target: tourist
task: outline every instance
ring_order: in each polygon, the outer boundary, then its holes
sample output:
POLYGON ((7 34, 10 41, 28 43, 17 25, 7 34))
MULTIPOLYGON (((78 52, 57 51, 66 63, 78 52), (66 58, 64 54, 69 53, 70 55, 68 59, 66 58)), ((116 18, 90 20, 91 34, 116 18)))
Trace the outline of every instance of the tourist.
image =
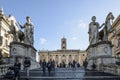
POLYGON ((52 67, 54 71, 55 69, 55 62, 56 61, 52 60, 52 67))
POLYGON ((14 65, 14 70, 15 80, 18 80, 18 76, 20 76, 21 63, 20 63, 18 59, 16 59, 16 61, 14 65))
POLYGON ((71 66, 71 62, 68 63, 69 69, 71 66))
POLYGON ((93 61, 92 68, 94 71, 96 69, 96 65, 93 61))
POLYGON ((42 66, 42 60, 40 60, 39 65, 40 63, 40 69, 42 66))
POLYGON ((69 67, 72 68, 72 62, 70 60, 69 65, 69 67))
POLYGON ((87 59, 85 59, 84 63, 83 61, 83 65, 86 71, 87 68, 87 64, 88 65, 87 59))
POLYGON ((27 79, 25 80, 28 80, 29 74, 29 69, 31 65, 31 62, 30 61, 26 56, 25 59, 23 66, 24 64, 24 68, 25 70, 27 75, 27 79))
POLYGON ((79 61, 77 64, 78 69, 80 66, 79 61))
POLYGON ((76 61, 74 59, 72 65, 73 63, 73 69, 74 71, 76 66, 74 65, 76 65, 76 61))
POLYGON ((46 70, 46 63, 45 58, 42 63, 42 68, 44 74, 46 70))
POLYGON ((52 63, 49 61, 48 60, 47 66, 49 74, 50 74, 52 66, 52 63))
POLYGON ((60 63, 60 68, 62 68, 62 63, 60 63))

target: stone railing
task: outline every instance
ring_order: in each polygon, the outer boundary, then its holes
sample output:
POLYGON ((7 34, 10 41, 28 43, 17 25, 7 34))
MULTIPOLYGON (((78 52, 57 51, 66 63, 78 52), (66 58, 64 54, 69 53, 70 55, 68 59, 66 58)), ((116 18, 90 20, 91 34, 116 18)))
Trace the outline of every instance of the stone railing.
POLYGON ((120 66, 114 64, 106 65, 102 65, 101 63, 100 67, 100 71, 102 71, 106 73, 110 73, 116 75, 120 75, 120 66))
POLYGON ((30 69, 33 69, 40 68, 40 67, 39 63, 32 59, 31 60, 31 65, 30 69))
MULTIPOLYGON (((39 63, 34 60, 30 58, 31 63, 30 70, 35 69, 41 68, 40 67, 39 63)), ((21 70, 24 70, 24 66, 23 65, 24 59, 21 63, 21 70)))
POLYGON ((7 71, 9 67, 14 66, 11 64, 2 64, 4 65, 0 65, 0 76, 5 74, 7 71))

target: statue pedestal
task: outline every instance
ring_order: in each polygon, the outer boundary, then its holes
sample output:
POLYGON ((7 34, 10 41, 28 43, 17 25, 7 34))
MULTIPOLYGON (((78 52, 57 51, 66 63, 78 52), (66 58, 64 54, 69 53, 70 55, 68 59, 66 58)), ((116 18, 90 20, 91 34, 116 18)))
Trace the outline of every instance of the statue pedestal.
POLYGON ((103 42, 99 42, 95 44, 91 45, 87 48, 88 58, 88 69, 92 69, 92 64, 95 63, 96 65, 96 69, 99 70, 99 65, 103 64, 107 64, 105 65, 110 64, 116 63, 114 62, 116 61, 112 59, 114 59, 112 56, 112 46, 110 42, 108 41, 101 41, 103 42))
MULTIPOLYGON (((36 50, 33 46, 22 43, 16 42, 12 42, 10 45, 10 57, 12 57, 12 58, 10 62, 14 64, 15 60, 15 58, 18 58, 19 59, 19 63, 20 61, 22 65, 24 61, 25 56, 26 57, 27 57, 31 60, 31 64, 32 66, 36 66, 32 64, 34 62, 36 62, 36 50)), ((22 66, 23 68, 23 65, 22 66)), ((31 68, 32 68, 32 67, 31 66, 31 68)))

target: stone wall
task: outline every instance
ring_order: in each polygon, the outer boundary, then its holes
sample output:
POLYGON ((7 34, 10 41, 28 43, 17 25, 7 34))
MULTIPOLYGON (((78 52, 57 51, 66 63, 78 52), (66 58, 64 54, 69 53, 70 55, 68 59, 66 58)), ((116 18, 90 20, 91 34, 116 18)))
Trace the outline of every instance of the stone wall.
POLYGON ((100 67, 100 71, 107 73, 110 73, 116 75, 120 75, 120 66, 116 65, 111 65, 113 64, 109 65, 100 65, 101 69, 100 67))
POLYGON ((10 45, 10 55, 11 59, 10 60, 11 64, 14 64, 17 57, 18 60, 19 58, 19 60, 22 65, 21 64, 21 69, 22 71, 24 69, 23 64, 26 56, 27 57, 29 58, 31 62, 31 66, 30 69, 32 69, 39 68, 39 64, 36 60, 36 51, 37 51, 33 46, 22 43, 16 42, 12 42, 10 45))
POLYGON ((39 63, 32 59, 30 59, 31 61, 31 65, 30 69, 33 69, 40 68, 40 67, 39 63))

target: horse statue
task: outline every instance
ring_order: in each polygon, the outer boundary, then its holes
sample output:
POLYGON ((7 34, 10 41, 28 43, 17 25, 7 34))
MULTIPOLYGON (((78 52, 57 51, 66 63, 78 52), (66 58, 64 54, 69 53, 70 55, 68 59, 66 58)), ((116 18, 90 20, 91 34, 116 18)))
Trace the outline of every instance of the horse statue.
POLYGON ((113 21, 114 17, 112 13, 110 11, 105 20, 105 23, 102 24, 104 24, 104 28, 99 32, 99 39, 104 40, 102 41, 107 41, 108 39, 108 35, 111 31, 112 26, 111 21, 113 21))
POLYGON ((18 38, 20 42, 24 41, 24 40, 25 35, 24 34, 20 29, 17 33, 18 38))

